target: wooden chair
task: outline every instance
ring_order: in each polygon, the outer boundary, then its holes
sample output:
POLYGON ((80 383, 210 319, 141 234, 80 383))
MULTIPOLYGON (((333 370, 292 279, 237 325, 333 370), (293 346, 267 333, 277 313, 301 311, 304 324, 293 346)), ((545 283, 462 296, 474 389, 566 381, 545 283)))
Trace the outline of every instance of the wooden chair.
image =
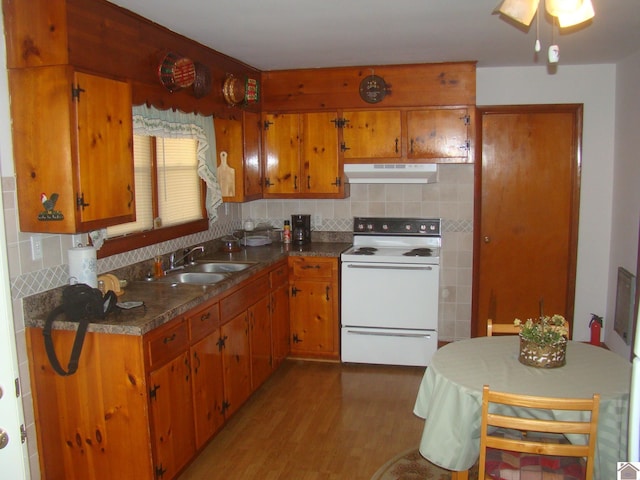
POLYGON ((513 323, 503 324, 499 323, 493 324, 492 319, 487 319, 487 336, 493 336, 494 333, 501 334, 510 334, 515 335, 519 334, 520 330, 518 326, 514 325, 513 323))
POLYGON ((596 439, 600 396, 595 393, 591 399, 577 398, 559 398, 522 395, 491 391, 486 384, 483 389, 479 471, 479 478, 490 479, 502 478, 579 479, 592 480, 594 472, 594 455, 596 439), (508 413, 490 413, 490 404, 539 409, 590 412, 590 421, 577 421, 543 420, 520 417, 511 409, 505 409, 508 413), (588 436, 588 443, 584 445, 569 444, 563 434, 582 434, 588 436), (526 438, 518 433, 527 432, 526 438), (528 472, 531 477, 522 474, 528 472))

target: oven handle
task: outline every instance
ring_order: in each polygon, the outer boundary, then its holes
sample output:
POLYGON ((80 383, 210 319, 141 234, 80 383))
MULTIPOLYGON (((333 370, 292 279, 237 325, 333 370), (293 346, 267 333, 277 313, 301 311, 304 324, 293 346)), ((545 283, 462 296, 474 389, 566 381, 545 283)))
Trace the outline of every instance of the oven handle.
POLYGON ((402 333, 380 332, 376 332, 355 330, 351 330, 347 329, 347 333, 357 335, 373 336, 400 337, 423 338, 431 338, 431 334, 425 334, 413 333, 415 334, 407 333, 402 333))
POLYGON ((405 270, 426 270, 428 271, 433 270, 433 266, 398 266, 376 265, 354 264, 346 264, 347 268, 366 269, 382 269, 405 270))

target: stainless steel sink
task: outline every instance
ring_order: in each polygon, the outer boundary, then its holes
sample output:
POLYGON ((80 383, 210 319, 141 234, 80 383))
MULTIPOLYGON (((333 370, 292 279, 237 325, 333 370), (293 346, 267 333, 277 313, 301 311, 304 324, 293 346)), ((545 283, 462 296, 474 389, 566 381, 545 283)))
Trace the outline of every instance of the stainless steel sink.
POLYGON ((156 281, 166 283, 176 283, 206 285, 211 285, 219 282, 229 277, 227 275, 219 273, 189 272, 182 271, 182 272, 171 273, 156 280, 156 281))
POLYGON ((242 271, 252 266, 254 263, 230 262, 211 262, 203 261, 196 264, 185 267, 185 270, 192 272, 215 273, 230 273, 242 271))

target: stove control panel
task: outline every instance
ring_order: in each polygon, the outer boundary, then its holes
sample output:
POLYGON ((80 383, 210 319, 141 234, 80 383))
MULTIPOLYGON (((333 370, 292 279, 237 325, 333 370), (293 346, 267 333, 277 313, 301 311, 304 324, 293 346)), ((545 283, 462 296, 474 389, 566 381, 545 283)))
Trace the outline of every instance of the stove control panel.
POLYGON ((394 218, 372 217, 354 217, 354 233, 358 234, 397 235, 439 236, 441 233, 441 219, 437 218, 426 219, 412 218, 394 218))

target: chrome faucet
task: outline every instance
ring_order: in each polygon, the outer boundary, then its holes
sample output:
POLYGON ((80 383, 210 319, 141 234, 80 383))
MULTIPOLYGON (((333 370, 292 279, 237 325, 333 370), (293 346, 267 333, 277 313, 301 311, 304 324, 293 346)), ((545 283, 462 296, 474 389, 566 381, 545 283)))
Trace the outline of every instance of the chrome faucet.
POLYGON ((169 269, 164 272, 166 273, 175 270, 182 269, 185 265, 189 265, 195 263, 194 253, 197 251, 204 252, 204 246, 197 246, 190 249, 185 249, 181 251, 176 252, 172 252, 169 257, 169 269), (179 265, 180 261, 183 263, 179 265), (179 256, 177 259, 177 254, 179 256))

